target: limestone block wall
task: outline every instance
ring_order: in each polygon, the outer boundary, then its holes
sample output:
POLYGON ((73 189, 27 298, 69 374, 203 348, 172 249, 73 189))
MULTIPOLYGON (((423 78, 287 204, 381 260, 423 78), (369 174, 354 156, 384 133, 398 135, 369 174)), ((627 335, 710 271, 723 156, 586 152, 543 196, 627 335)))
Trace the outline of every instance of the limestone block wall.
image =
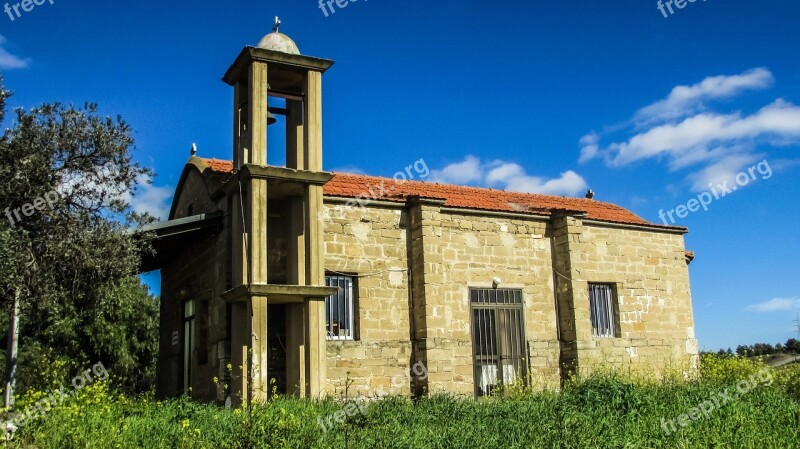
POLYGON ((634 228, 587 221, 574 216, 546 217, 500 214, 444 208, 438 200, 412 199, 408 204, 350 207, 326 198, 330 219, 325 224, 325 271, 359 275, 356 341, 327 341, 327 394, 342 394, 349 376, 352 395, 407 394, 412 387, 417 392, 445 392, 474 395, 470 288, 492 288, 493 277, 502 279, 500 287, 523 290, 525 334, 530 379, 535 388, 557 387, 564 376, 575 369, 584 372, 600 369, 643 370, 659 373, 664 370, 689 369, 698 362, 688 272, 684 256, 685 247, 682 233, 658 229, 634 228), (618 296, 619 334, 616 338, 593 338, 589 310, 588 284, 592 282, 612 284, 618 296), (414 363, 423 363, 428 373, 424 381, 412 380, 405 374, 414 363))
POLYGON ((325 271, 359 275, 355 286, 358 300, 355 341, 327 341, 327 383, 324 390, 330 395, 343 395, 347 376, 352 382, 349 389, 350 395, 375 396, 386 394, 410 394, 410 382, 406 374, 411 365, 411 344, 409 314, 409 288, 406 217, 402 208, 350 207, 326 202, 325 209, 338 208, 325 224, 325 271))
POLYGON ((685 259, 685 242, 682 234, 617 228, 580 222, 582 253, 587 257, 578 259, 575 265, 580 272, 576 292, 576 319, 588 320, 588 282, 613 283, 618 297, 620 338, 591 338, 591 328, 584 328, 577 334, 579 355, 583 365, 590 369, 598 366, 629 367, 633 370, 655 372, 678 370, 685 371, 696 367, 698 360, 698 345, 695 337, 688 268, 685 259))
POLYGON ((442 279, 440 294, 428 298, 429 326, 426 345, 428 354, 429 388, 431 392, 448 391, 470 395, 474 393, 471 320, 470 288, 492 288, 492 280, 496 277, 501 278, 500 288, 522 289, 524 304, 523 311, 530 377, 535 387, 556 386, 559 381, 559 344, 555 325, 556 319, 554 300, 551 244, 547 234, 547 223, 545 219, 509 218, 498 216, 442 212, 438 218, 441 231, 442 279))

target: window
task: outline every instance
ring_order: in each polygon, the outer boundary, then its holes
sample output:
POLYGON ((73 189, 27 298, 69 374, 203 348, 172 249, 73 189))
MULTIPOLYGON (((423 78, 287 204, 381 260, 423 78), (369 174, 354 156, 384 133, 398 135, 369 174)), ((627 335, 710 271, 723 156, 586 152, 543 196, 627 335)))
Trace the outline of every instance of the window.
POLYGON ((524 328, 522 291, 509 289, 470 289, 471 299, 475 390, 477 396, 491 395, 496 386, 512 384, 519 381, 526 382, 527 373, 527 352, 524 328))
POLYGON ((183 332, 183 383, 182 388, 184 392, 188 393, 191 386, 192 379, 191 374, 193 359, 193 354, 195 346, 195 331, 194 327, 195 319, 194 300, 184 301, 183 308, 183 323, 184 327, 183 332))
POLYGON ((355 287, 355 276, 326 276, 326 286, 338 287, 339 291, 326 299, 326 330, 328 340, 355 340, 355 314, 356 308, 355 287))
POLYGON ((589 284, 590 315, 593 335, 594 337, 609 338, 617 337, 616 302, 613 286, 606 284, 589 284))

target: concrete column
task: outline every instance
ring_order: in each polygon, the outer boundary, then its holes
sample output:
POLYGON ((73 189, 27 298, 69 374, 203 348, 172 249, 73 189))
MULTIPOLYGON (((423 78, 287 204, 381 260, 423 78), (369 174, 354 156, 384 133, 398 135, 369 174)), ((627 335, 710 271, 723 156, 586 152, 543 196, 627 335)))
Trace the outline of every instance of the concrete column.
POLYGON ((245 145, 249 150, 247 163, 258 165, 267 165, 267 110, 268 106, 267 101, 268 97, 267 64, 259 61, 252 61, 249 70, 249 142, 245 145))
POLYGON ((232 320, 234 324, 231 337, 231 362, 232 368, 230 386, 233 405, 239 405, 249 401, 248 386, 248 377, 249 355, 251 336, 251 328, 250 311, 247 302, 238 302, 232 304, 232 320))
POLYGON ((255 297, 251 298, 252 310, 252 341, 251 346, 252 350, 251 354, 252 362, 251 371, 252 393, 254 401, 266 401, 269 397, 269 392, 270 388, 268 376, 268 355, 267 334, 268 327, 267 322, 268 318, 267 309, 267 297, 255 297))
POLYGON ((306 285, 306 235, 305 228, 306 224, 304 214, 304 198, 292 198, 289 205, 289 218, 290 234, 289 241, 287 245, 288 283, 294 285, 306 285))
POLYGON ((286 102, 288 113, 286 120, 286 164, 287 168, 300 169, 305 169, 305 146, 304 141, 305 135, 304 118, 304 107, 303 102, 288 100, 286 102))
POLYGON ((306 234, 306 281, 307 285, 318 286, 324 286, 325 281, 324 264, 324 229, 322 221, 319 218, 319 214, 323 209, 323 186, 308 185, 306 189, 305 196, 305 217, 304 215, 306 234))
POLYGON ((305 136, 305 164, 306 170, 313 171, 322 171, 322 73, 314 71, 307 72, 306 85, 305 136))
MULTIPOLYGON (((324 301, 318 300, 306 300, 305 306, 306 336, 306 358, 305 362, 306 376, 306 394, 312 396, 320 396, 326 377, 326 349, 327 341, 324 326, 325 314, 324 301)), ((324 259, 324 248, 323 223, 318 218, 323 206, 323 186, 307 186, 304 201, 305 205, 306 251, 306 285, 325 286, 324 259)))
POLYGON ((320 300, 307 300, 304 304, 304 320, 307 324, 305 331, 305 395, 311 397, 318 397, 322 395, 324 383, 326 380, 326 347, 327 342, 324 326, 325 314, 324 301, 320 300))
POLYGON ((231 222, 232 244, 232 250, 230 263, 232 267, 232 285, 234 287, 248 283, 248 276, 247 272, 248 262, 248 255, 246 249, 249 245, 248 236, 244 228, 247 218, 243 213, 241 198, 238 191, 230 196, 230 208, 232 216, 231 222))
POLYGON ((242 82, 238 82, 234 85, 233 118, 233 160, 234 168, 238 170, 245 162, 248 158, 244 151, 243 140, 247 140, 247 131, 249 127, 246 123, 250 108, 246 105, 249 103, 249 95, 246 83, 242 82))
MULTIPOLYGON (((248 199, 246 206, 249 211, 249 221, 248 225, 249 237, 250 284, 263 284, 267 283, 267 194, 267 179, 250 178, 248 182, 248 199)), ((268 398, 269 388, 267 373, 268 349, 266 340, 267 336, 267 299, 263 297, 251 297, 252 317, 251 343, 252 371, 252 384, 253 400, 264 400, 268 398)))
POLYGON ((268 253, 267 248, 267 179, 261 179, 251 178, 248 182, 248 191, 247 200, 245 206, 249 212, 248 217, 249 221, 247 225, 249 237, 248 243, 251 283, 267 283, 267 257, 268 253))
MULTIPOLYGON (((297 395, 301 397, 306 396, 307 376, 306 366, 307 356, 306 351, 307 325, 305 319, 305 304, 289 304, 286 312, 287 334, 287 393, 297 395)), ((304 198, 292 198, 289 208, 291 236, 288 245, 288 279, 290 284, 297 285, 306 285, 306 228, 304 198)))

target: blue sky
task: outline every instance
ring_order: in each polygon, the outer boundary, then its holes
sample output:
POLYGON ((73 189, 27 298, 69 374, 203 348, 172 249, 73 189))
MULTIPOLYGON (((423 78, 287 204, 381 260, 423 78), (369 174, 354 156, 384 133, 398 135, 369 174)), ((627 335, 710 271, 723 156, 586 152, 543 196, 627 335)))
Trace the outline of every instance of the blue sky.
POLYGON ((580 1, 436 1, 358 0, 325 15, 314 0, 199 2, 118 2, 50 0, 13 19, 0 10, 0 64, 6 87, 15 92, 9 106, 30 108, 43 102, 99 102, 103 114, 120 114, 136 129, 136 158, 158 172, 154 186, 141 191, 135 206, 159 214, 165 211, 193 141, 203 157, 231 158, 231 89, 219 80, 244 45, 254 45, 271 29, 275 14, 304 54, 334 59, 338 63, 326 74, 324 90, 325 167, 389 176, 422 157, 433 171, 433 180, 577 196, 592 188, 600 200, 617 203, 656 223, 671 210, 676 223, 690 228, 686 246, 698 254, 691 268, 697 335, 704 350, 762 341, 777 343, 795 335, 792 322, 800 311, 799 238, 797 234, 800 162, 800 27, 800 3, 790 0, 708 0, 659 10, 656 0, 580 1), (707 203, 708 211, 698 208, 699 198, 707 203))

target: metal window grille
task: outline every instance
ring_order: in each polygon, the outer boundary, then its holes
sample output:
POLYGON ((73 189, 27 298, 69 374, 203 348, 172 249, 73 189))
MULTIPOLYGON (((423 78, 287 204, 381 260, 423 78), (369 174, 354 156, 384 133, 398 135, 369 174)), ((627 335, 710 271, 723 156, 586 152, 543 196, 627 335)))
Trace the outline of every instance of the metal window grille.
POLYGON ((355 336, 355 308, 354 285, 354 277, 350 276, 326 276, 326 286, 338 287, 338 291, 326 299, 326 331, 328 340, 353 340, 355 336))
POLYGON ((527 354, 524 327, 522 291, 510 289, 471 289, 471 299, 475 390, 477 396, 491 395, 497 386, 527 381, 527 354))
POLYGON ((600 284, 589 284, 589 290, 590 312, 593 336, 597 337, 612 338, 616 336, 615 309, 615 305, 613 289, 610 285, 600 284))

